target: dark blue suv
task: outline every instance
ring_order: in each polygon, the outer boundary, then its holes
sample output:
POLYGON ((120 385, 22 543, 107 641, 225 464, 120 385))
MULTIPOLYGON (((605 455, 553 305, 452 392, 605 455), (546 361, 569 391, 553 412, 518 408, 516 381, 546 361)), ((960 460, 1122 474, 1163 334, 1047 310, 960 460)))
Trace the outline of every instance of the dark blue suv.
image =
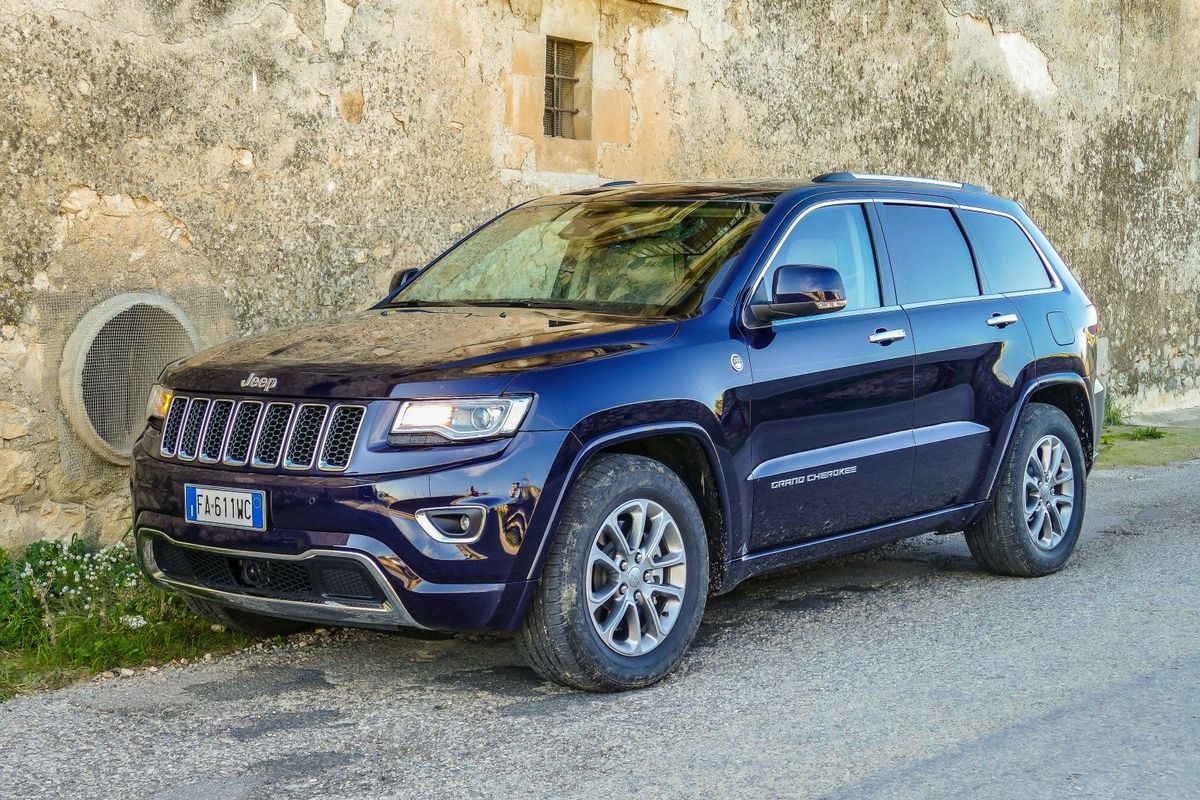
POLYGON ((546 678, 584 689, 611 690, 650 685, 678 664, 695 633, 709 595, 728 591, 751 575, 923 533, 964 531, 982 568, 1014 576, 1041 576, 1060 569, 1076 544, 1085 511, 1085 483, 1099 437, 1104 391, 1095 374, 1097 312, 1023 207, 968 184, 836 172, 813 180, 607 186, 528 202, 488 222, 426 267, 398 273, 388 298, 357 316, 237 340, 169 366, 149 399, 149 426, 136 446, 132 483, 139 552, 149 575, 213 621, 266 636, 317 623, 387 629, 518 630, 532 666, 546 678))

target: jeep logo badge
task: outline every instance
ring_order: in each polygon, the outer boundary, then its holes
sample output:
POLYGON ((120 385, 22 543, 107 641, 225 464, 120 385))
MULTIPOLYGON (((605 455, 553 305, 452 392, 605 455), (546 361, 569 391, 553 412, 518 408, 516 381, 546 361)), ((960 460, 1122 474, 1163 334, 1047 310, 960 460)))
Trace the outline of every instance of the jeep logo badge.
POLYGON ((250 373, 250 375, 239 384, 244 388, 261 388, 264 392, 268 392, 276 386, 278 382, 276 378, 270 378, 256 375, 255 373, 250 373))

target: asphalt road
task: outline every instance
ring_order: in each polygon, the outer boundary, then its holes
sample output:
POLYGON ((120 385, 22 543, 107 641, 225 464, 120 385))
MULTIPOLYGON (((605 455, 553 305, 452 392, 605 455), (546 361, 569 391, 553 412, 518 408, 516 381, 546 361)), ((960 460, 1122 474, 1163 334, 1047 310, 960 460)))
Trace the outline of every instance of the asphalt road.
POLYGON ((996 578, 977 570, 959 535, 918 539, 864 556, 751 582, 710 604, 699 639, 680 671, 655 688, 625 695, 587 696, 540 682, 523 666, 513 642, 495 636, 432 642, 356 632, 317 638, 125 679, 99 680, 58 692, 16 699, 0 707, 0 794, 6 797, 181 798, 555 797, 1094 798, 1200 798, 1200 463, 1094 473, 1084 539, 1066 570, 1038 581, 996 578))

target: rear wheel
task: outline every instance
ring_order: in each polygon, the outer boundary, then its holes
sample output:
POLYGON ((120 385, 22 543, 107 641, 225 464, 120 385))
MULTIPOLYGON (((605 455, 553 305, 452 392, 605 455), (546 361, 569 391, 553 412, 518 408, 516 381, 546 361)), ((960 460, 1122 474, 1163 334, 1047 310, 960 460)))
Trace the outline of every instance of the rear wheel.
POLYGON ((639 456, 617 454, 600 456, 588 465, 571 492, 549 553, 542 580, 520 635, 530 664, 543 677, 576 688, 597 691, 614 691, 643 687, 660 680, 678 664, 694 636, 703 613, 708 587, 707 544, 700 512, 689 490, 675 473, 657 461, 639 456))
POLYGON ((293 634, 313 627, 306 623, 255 614, 231 608, 209 600, 185 594, 179 595, 187 607, 202 618, 230 629, 259 638, 268 638, 293 634))
POLYGON ((994 573, 1024 577, 1035 577, 1050 574, 1062 568, 1075 547, 1083 521, 1086 497, 1086 471, 1083 450, 1076 430, 1068 417, 1057 407, 1033 402, 1023 412, 1001 471, 993 506, 983 520, 966 531, 966 540, 975 559, 983 568, 994 573))

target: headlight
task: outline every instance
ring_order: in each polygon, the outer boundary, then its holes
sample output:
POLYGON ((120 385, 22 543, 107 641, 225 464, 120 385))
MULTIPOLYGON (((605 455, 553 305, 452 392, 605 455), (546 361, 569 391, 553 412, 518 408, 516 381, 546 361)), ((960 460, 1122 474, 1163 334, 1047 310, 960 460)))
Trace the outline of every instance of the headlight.
POLYGON ((166 415, 174 395, 172 391, 156 383, 151 389, 148 399, 146 409, 146 416, 150 419, 163 419, 166 415))
POLYGON ((393 424, 389 439, 393 444, 416 443, 415 439, 424 439, 421 434, 431 434, 453 442, 483 439, 512 435, 518 430, 532 401, 532 397, 513 397, 509 398, 471 398, 440 400, 409 401, 402 405, 393 424))

